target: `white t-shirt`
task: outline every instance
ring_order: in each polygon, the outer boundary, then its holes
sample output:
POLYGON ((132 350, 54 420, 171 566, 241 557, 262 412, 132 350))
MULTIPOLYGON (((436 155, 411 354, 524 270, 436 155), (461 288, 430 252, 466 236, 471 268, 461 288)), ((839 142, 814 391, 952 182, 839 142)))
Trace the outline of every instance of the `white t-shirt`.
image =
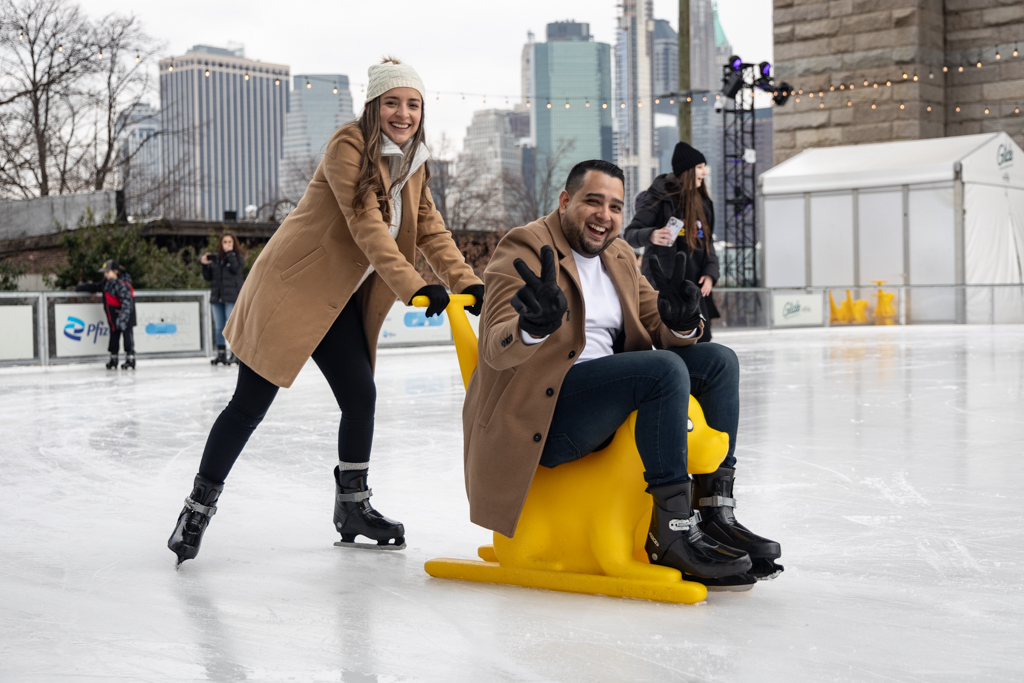
POLYGON ((572 251, 579 275, 585 310, 585 326, 586 340, 585 347, 576 359, 576 363, 608 356, 613 354, 613 344, 624 324, 621 303, 613 283, 600 257, 587 257, 572 251))
MULTIPOLYGON (((613 355, 613 343, 625 324, 618 293, 599 256, 590 258, 585 257, 573 250, 572 253, 579 273, 582 297, 586 311, 585 322, 585 330, 586 340, 584 349, 573 364, 613 355)), ((547 337, 536 339, 521 330, 522 341, 529 346, 543 342, 547 337)), ((686 335, 673 331, 674 336, 685 339, 696 337, 698 329, 686 335)))
MULTIPOLYGON (((586 340, 584 348, 575 361, 577 363, 612 355, 614 341, 622 329, 624 324, 621 303, 614 285, 606 270, 600 257, 587 258, 573 250, 572 252, 580 278, 581 292, 586 313, 585 320, 585 328, 586 340)), ((539 343, 548 337, 536 340, 523 331, 522 338, 527 345, 539 343)))

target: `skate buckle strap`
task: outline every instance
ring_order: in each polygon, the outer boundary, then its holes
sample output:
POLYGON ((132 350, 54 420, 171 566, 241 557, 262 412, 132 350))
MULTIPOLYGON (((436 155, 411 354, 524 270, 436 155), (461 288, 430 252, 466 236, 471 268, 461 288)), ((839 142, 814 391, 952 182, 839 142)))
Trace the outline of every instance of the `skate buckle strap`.
POLYGON ((369 466, 369 462, 353 463, 343 461, 339 461, 338 465, 339 471, 350 471, 367 470, 369 466))
POLYGON ((718 495, 698 499, 698 505, 702 507, 721 507, 736 508, 736 502, 735 498, 718 495))
POLYGON ((701 521, 701 515, 699 511, 695 511, 693 515, 689 518, 683 519, 671 519, 668 525, 670 530, 675 531, 689 531, 701 521))
POLYGON ((369 498, 372 494, 372 489, 368 489, 364 491, 359 491, 352 493, 339 493, 335 495, 338 502, 360 502, 369 498))
POLYGON ((212 505, 208 506, 200 504, 192 499, 191 497, 187 497, 184 502, 185 506, 192 510, 211 518, 217 512, 217 507, 212 505))

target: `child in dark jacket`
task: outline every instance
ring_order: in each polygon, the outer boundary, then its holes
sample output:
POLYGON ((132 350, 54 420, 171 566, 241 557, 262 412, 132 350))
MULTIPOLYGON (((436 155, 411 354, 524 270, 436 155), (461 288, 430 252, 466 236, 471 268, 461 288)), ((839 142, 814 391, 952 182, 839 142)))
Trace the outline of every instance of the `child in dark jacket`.
POLYGON ((105 312, 110 326, 110 341, 108 347, 110 358, 106 366, 107 370, 117 368, 120 341, 123 336, 126 359, 121 369, 136 369, 133 330, 136 324, 136 315, 134 301, 134 292, 130 276, 115 260, 109 259, 98 272, 104 273, 104 281, 100 283, 81 283, 76 287, 76 291, 102 293, 105 312))

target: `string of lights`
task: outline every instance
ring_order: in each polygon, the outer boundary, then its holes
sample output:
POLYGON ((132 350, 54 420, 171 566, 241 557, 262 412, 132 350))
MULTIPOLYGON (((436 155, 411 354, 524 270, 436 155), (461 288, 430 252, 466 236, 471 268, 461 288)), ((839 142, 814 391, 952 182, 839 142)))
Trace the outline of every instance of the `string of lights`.
MULTIPOLYGON (((901 70, 891 78, 885 79, 851 76, 849 81, 830 85, 827 91, 822 87, 812 88, 801 85, 785 87, 769 92, 755 91, 755 97, 776 104, 778 100, 784 103, 791 95, 798 104, 805 97, 818 100, 818 109, 826 108, 825 98, 839 91, 840 107, 845 93, 847 107, 868 106, 873 110, 886 103, 879 100, 853 102, 853 94, 857 89, 882 92, 896 84, 934 81, 937 70, 944 74, 964 72, 972 68, 977 69, 1002 63, 1006 59, 1017 59, 1021 57, 1019 42, 994 45, 990 48, 976 48, 956 53, 941 66, 928 66, 927 76, 912 69, 901 70)), ((453 97, 460 103, 480 101, 484 107, 490 102, 508 107, 514 102, 529 108, 537 106, 549 109, 570 109, 574 106, 624 109, 628 106, 642 108, 645 104, 643 100, 627 101, 619 99, 591 102, 589 98, 571 96, 534 102, 530 99, 490 93, 431 90, 424 94, 434 99, 436 104, 453 97)), ((1008 112, 1012 108, 1012 115, 1020 115, 1024 101, 1001 101, 993 103, 975 103, 971 108, 983 107, 984 116, 997 110, 1008 112)), ((653 104, 658 105, 666 99, 671 106, 685 94, 687 102, 692 102, 699 96, 701 102, 707 102, 711 93, 686 92, 654 96, 653 104)), ((330 85, 334 94, 339 93, 336 80, 311 75, 305 77, 305 87, 312 90, 314 83, 330 85)), ((939 102, 920 101, 928 113, 942 106, 939 102)), ((365 95, 366 83, 356 83, 361 95, 365 95)), ((906 110, 908 101, 898 101, 899 110, 906 110)), ((24 41, 24 29, 19 28, 18 41, 24 41)), ((63 44, 59 43, 55 50, 59 53, 64 53, 63 44)), ((953 113, 962 113, 962 106, 953 107, 953 113)), ((104 57, 101 47, 96 58, 101 61, 104 57)), ((244 73, 244 80, 249 81, 249 73, 244 73)), ((281 79, 275 79, 275 85, 280 85, 281 79)), ((134 59, 138 63, 141 57, 137 54, 134 59)), ((208 78, 211 72, 207 69, 204 73, 208 78)), ((715 99, 723 97, 720 93, 714 95, 715 99)), ((886 101, 896 103, 891 96, 886 101)))

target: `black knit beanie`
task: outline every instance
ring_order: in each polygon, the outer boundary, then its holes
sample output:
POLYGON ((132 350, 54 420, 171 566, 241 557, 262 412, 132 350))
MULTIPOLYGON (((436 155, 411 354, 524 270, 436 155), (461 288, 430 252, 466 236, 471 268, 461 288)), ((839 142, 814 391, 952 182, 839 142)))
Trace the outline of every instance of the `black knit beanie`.
POLYGON ((675 146, 672 158, 672 168, 674 175, 678 176, 702 163, 706 163, 706 159, 702 153, 688 144, 681 141, 675 146))

